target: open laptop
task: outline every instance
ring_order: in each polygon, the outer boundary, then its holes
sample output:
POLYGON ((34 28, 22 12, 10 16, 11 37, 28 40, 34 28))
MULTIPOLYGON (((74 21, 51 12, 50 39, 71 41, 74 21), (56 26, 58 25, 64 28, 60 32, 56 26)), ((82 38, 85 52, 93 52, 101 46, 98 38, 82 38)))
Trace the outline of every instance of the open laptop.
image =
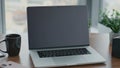
POLYGON ((33 63, 35 67, 53 67, 64 66, 77 65, 90 64, 97 63, 101 63, 105 62, 105 59, 94 50, 89 44, 89 40, 88 21, 87 6, 81 6, 77 5, 75 6, 48 6, 32 7, 28 7, 27 9, 28 29, 29 45, 30 55, 32 59, 33 63))

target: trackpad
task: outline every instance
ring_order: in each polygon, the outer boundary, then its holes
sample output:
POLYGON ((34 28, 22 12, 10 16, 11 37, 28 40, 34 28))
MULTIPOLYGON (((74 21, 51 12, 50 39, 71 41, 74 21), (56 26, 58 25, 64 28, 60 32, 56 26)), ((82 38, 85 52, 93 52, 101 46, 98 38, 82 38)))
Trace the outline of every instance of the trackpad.
POLYGON ((70 56, 58 57, 54 57, 53 60, 54 63, 57 64, 58 64, 62 65, 67 64, 65 65, 80 63, 78 62, 85 61, 84 57, 79 55, 74 55, 76 56, 70 56))

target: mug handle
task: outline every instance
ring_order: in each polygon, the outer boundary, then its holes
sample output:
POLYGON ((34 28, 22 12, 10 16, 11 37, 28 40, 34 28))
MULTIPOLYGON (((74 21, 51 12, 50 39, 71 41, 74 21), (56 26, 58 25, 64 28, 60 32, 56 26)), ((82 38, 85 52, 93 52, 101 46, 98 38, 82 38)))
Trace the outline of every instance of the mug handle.
POLYGON ((1 42, 0 40, 0 43, 4 42, 6 40, 2 40, 1 42))
MULTIPOLYGON (((8 52, 6 51, 4 51, 0 49, 1 52, 6 53, 8 52)), ((3 40, 1 41, 0 42, 1 43, 5 41, 7 40, 3 40)))

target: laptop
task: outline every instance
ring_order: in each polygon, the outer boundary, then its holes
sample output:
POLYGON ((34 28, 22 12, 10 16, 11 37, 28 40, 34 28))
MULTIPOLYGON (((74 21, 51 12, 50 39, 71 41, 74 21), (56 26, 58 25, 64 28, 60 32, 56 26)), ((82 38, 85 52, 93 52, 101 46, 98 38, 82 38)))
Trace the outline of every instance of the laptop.
POLYGON ((104 63, 105 61, 106 60, 89 45, 89 40, 88 21, 87 6, 81 6, 77 5, 75 6, 46 6, 28 7, 27 10, 28 30, 29 46, 30 55, 34 65, 34 67, 56 67, 63 66, 80 65, 87 64, 100 63, 104 63))

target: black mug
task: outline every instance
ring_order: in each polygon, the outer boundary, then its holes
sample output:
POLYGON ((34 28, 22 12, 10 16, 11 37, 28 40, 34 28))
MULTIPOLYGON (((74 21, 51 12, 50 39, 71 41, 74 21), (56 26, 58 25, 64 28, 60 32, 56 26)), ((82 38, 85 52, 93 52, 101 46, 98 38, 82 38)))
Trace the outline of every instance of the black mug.
POLYGON ((20 51, 21 43, 21 36, 18 34, 9 34, 5 36, 5 40, 1 41, 0 43, 5 41, 6 45, 6 47, 7 51, 4 51, 0 50, 3 52, 8 53, 8 56, 18 56, 20 51))

